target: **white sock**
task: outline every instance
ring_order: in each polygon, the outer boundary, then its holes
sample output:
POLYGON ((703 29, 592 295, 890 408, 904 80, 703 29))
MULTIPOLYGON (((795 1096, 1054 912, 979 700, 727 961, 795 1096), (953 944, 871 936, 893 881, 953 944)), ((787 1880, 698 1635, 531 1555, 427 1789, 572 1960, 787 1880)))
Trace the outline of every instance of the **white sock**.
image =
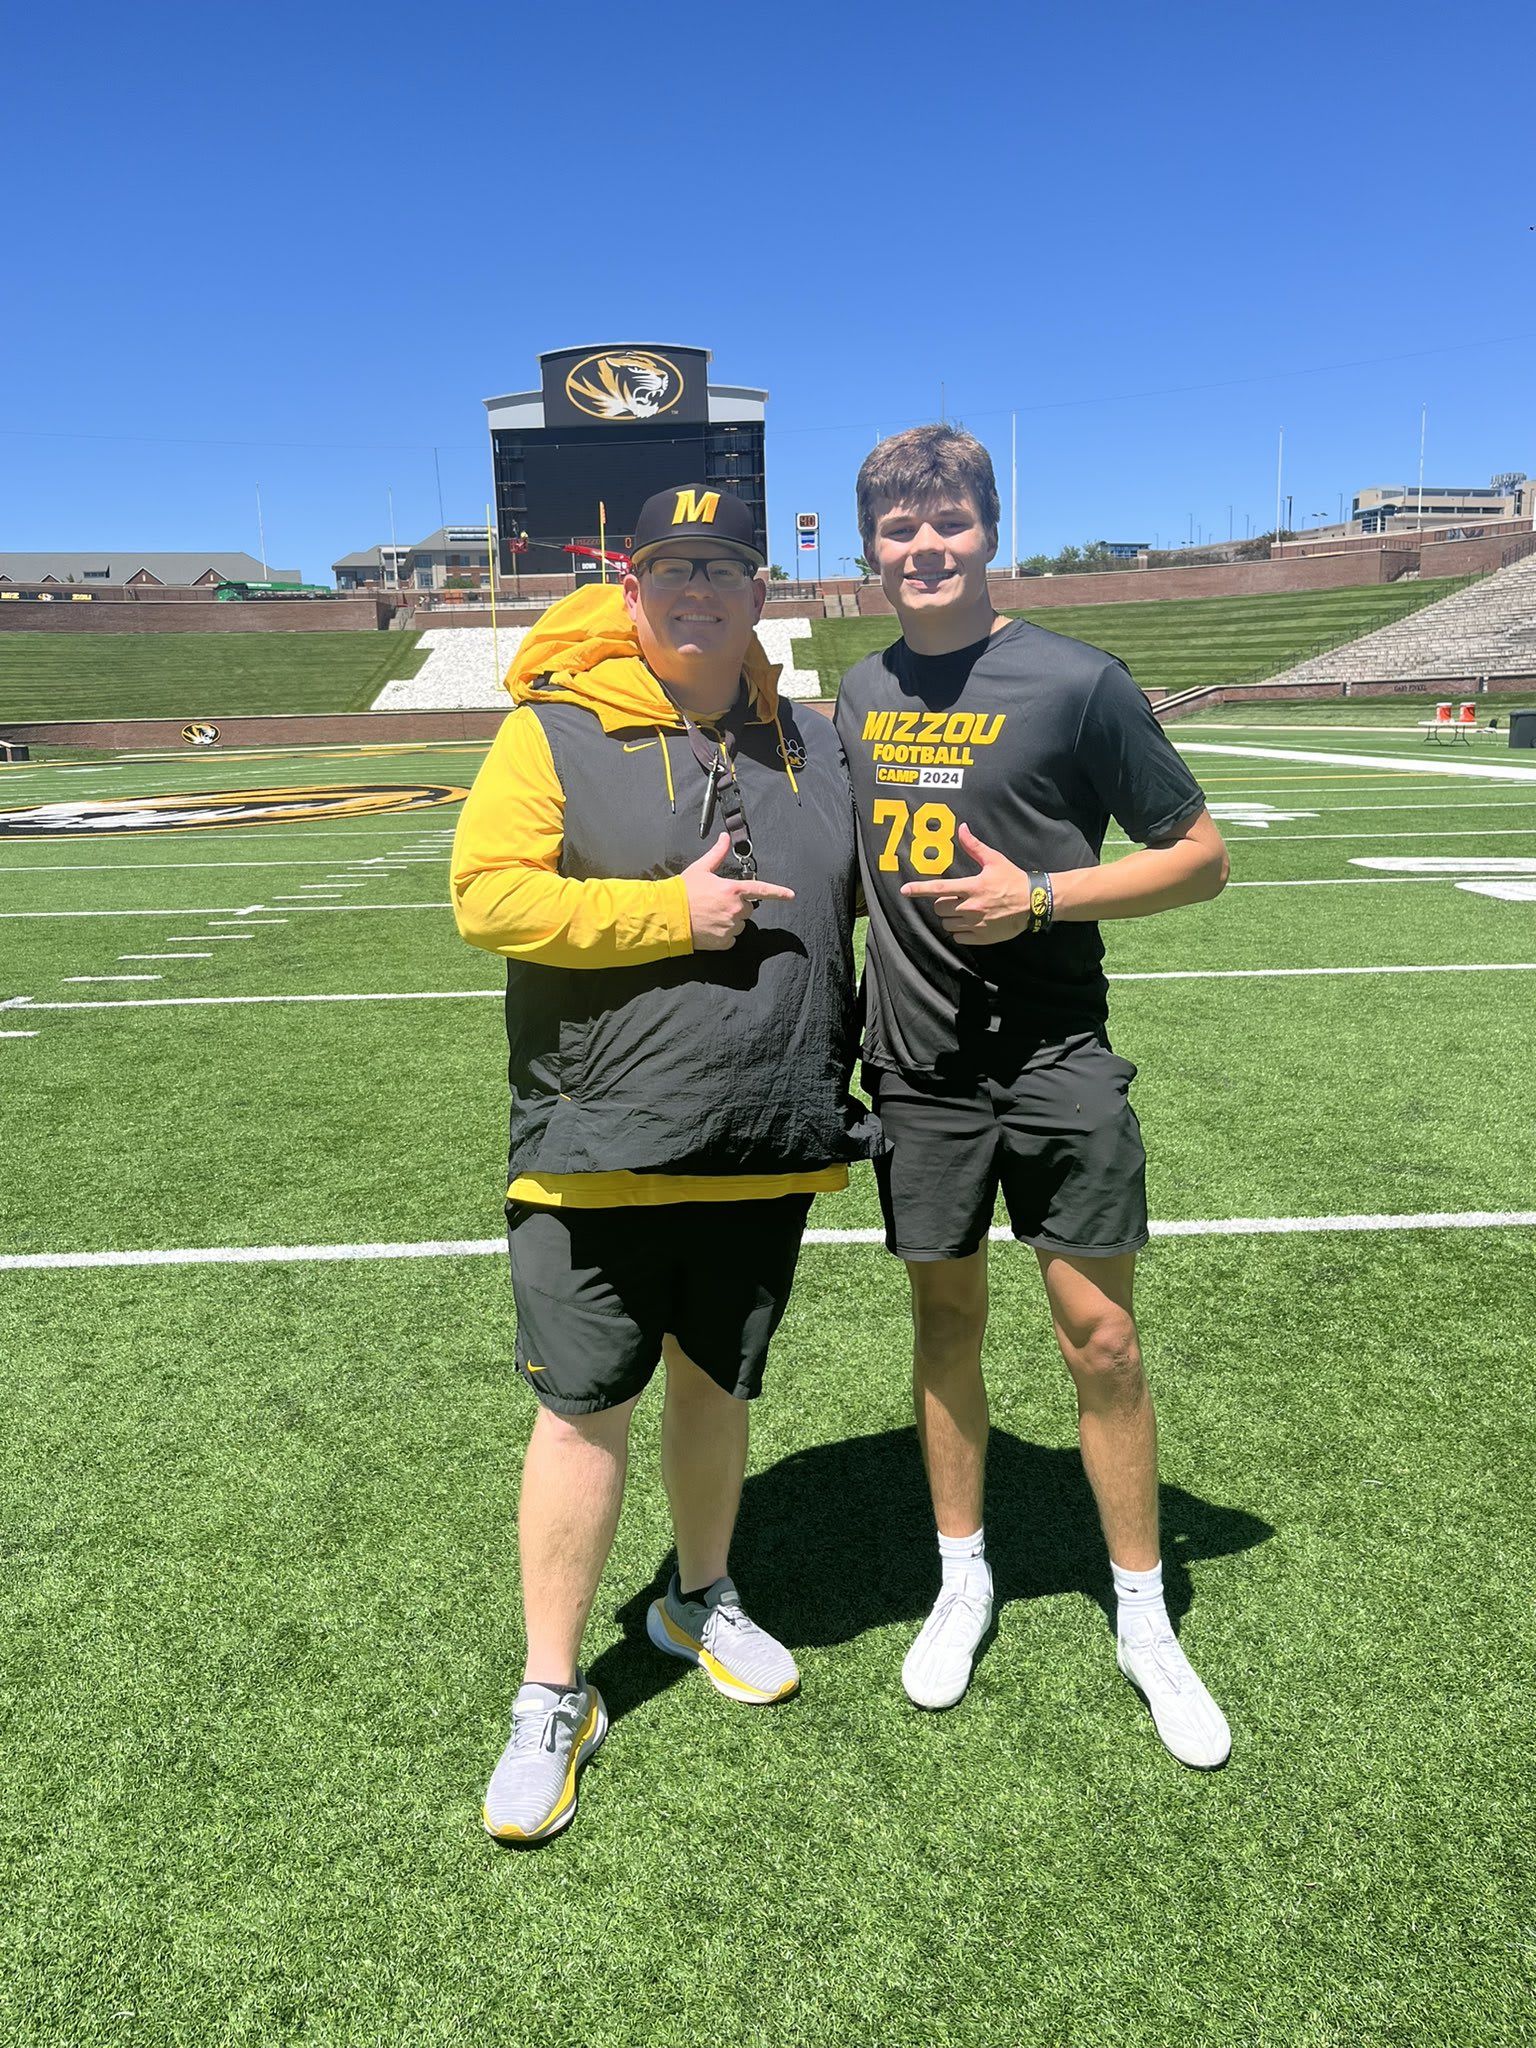
POLYGON ((1143 1617, 1154 1622, 1167 1620, 1164 1598, 1161 1562, 1148 1570, 1137 1572, 1122 1567, 1111 1560, 1111 1570, 1117 1601, 1117 1633, 1123 1637, 1130 1622, 1143 1617))
POLYGON ((991 1578, 985 1557, 984 1527, 979 1527, 973 1535, 962 1537, 938 1536, 943 1588, 947 1589, 968 1579, 978 1580, 990 1588, 991 1578))

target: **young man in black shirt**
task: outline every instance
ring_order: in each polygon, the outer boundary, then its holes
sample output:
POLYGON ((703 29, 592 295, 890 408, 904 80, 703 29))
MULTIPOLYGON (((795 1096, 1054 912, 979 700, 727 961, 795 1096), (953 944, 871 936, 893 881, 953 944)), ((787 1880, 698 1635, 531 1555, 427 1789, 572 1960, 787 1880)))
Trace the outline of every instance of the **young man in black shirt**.
POLYGON ((938 1525, 943 1589, 902 1668, 913 1703, 939 1709, 961 1698, 993 1610, 981 1512, 989 1412, 979 1356, 987 1317, 986 1239, 1000 1184, 1016 1238, 1036 1251, 1061 1352, 1077 1389, 1081 1451, 1108 1545, 1117 1596, 1118 1664, 1145 1697, 1164 1745, 1192 1767, 1217 1767, 1230 1751, 1227 1724, 1174 1637, 1162 1596, 1154 1419, 1132 1309, 1135 1254, 1147 1240, 1143 1149, 1127 1091, 1135 1069, 1110 1049, 1099 920, 1146 915, 1214 897, 1227 879, 1226 851, 1199 789, 1123 665, 1102 651, 993 612, 985 572, 997 548, 999 504, 989 456, 968 434, 931 425, 882 441, 860 470, 857 499, 863 546, 900 618, 904 637, 845 676, 835 715, 853 779, 867 909, 865 1066, 892 1151, 877 1166, 888 1248, 906 1261, 912 1289, 916 1418, 938 1525), (1098 863, 1111 817, 1142 847, 1105 867, 1098 863))

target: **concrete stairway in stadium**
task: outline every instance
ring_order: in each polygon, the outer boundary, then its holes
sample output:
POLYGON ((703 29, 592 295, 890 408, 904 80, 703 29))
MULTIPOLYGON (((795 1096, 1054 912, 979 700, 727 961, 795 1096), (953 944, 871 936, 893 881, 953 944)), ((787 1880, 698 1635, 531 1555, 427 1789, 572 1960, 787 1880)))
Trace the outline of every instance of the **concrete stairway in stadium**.
POLYGON ((1527 557, 1363 637, 1323 653, 1265 680, 1278 683, 1435 680, 1536 673, 1536 551, 1527 557))
MULTIPOLYGON (((428 659, 415 677, 389 682, 370 708, 381 711, 415 709, 507 709, 509 701, 498 680, 497 660, 504 674, 528 628, 519 626, 501 628, 494 639, 490 628, 428 629, 421 638, 428 659)), ((780 619, 760 621, 756 633, 769 659, 781 665, 780 690, 787 698, 819 697, 820 683, 816 670, 795 668, 793 641, 810 637, 809 619, 780 619)))

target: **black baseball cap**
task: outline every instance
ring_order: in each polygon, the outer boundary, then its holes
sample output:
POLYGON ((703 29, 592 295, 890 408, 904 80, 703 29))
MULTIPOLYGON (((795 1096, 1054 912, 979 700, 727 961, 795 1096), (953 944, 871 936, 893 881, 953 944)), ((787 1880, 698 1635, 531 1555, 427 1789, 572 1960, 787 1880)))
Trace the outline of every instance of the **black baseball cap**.
POLYGON ((756 544, 755 524, 749 506, 728 492, 702 483, 664 490, 647 499, 638 514, 630 552, 631 562, 638 564, 644 557, 662 552, 676 544, 702 540, 715 542, 745 556, 757 568, 765 565, 765 556, 756 544))

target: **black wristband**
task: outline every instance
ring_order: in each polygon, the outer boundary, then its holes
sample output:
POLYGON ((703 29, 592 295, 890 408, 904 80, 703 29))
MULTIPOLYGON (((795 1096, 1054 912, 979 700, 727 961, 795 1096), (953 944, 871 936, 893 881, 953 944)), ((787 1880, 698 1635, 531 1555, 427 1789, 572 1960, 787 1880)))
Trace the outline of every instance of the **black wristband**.
POLYGON ((1028 915, 1024 930, 1027 935, 1039 935, 1048 930, 1053 920, 1054 900, 1049 874, 1043 871, 1028 871, 1029 895, 1028 915))

